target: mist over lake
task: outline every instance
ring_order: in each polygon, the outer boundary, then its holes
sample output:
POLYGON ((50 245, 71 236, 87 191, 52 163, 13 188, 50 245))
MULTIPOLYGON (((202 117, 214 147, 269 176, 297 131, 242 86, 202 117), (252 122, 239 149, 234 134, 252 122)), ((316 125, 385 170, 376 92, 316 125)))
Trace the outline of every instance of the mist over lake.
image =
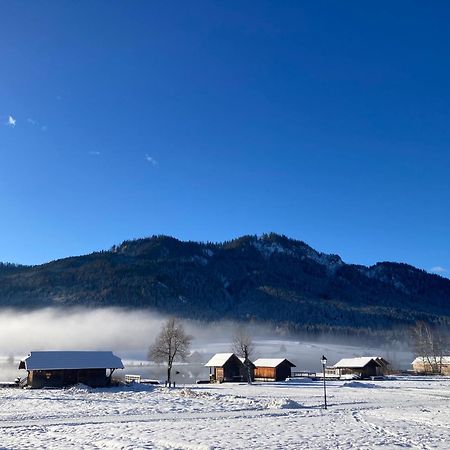
MULTIPOLYGON (((0 314, 0 379, 10 380, 25 373, 17 370, 18 362, 31 351, 44 350, 112 350, 124 359, 125 369, 117 372, 117 376, 132 372, 148 378, 163 378, 165 368, 147 361, 148 350, 167 317, 147 310, 132 310, 119 308, 73 309, 46 308, 32 311, 2 310, 0 314)), ((267 326, 252 324, 247 327, 255 344, 255 359, 259 357, 287 357, 297 366, 296 370, 316 371, 320 369, 320 356, 326 354, 330 364, 344 357, 371 355, 382 355, 398 368, 409 368, 412 354, 406 345, 398 343, 389 345, 365 344, 359 346, 355 339, 338 337, 323 336, 291 335, 287 336, 267 326)), ((193 338, 191 349, 193 357, 186 363, 176 365, 180 374, 177 381, 184 382, 208 378, 208 369, 203 366, 212 354, 220 352, 230 352, 232 336, 242 324, 228 321, 208 323, 184 320, 185 329, 193 338)))

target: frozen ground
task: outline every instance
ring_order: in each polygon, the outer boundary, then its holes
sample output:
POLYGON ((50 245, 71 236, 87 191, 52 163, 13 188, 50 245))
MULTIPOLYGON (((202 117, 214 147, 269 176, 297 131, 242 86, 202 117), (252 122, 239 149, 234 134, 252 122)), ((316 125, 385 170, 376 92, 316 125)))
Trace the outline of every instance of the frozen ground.
POLYGON ((170 390, 148 387, 97 389, 78 387, 65 390, 28 390, 0 389, 0 447, 11 449, 68 449, 72 448, 163 449, 300 449, 337 449, 450 448, 450 378, 399 377, 385 381, 355 382, 328 382, 329 410, 322 409, 322 383, 316 382, 297 384, 253 384, 193 385, 170 390))

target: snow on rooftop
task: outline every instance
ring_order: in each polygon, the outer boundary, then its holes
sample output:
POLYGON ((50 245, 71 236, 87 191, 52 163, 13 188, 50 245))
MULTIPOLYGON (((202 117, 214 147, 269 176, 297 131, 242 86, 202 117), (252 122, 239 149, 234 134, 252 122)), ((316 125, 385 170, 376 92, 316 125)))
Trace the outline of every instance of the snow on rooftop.
MULTIPOLYGON (((253 362, 256 367, 276 367, 285 361, 287 361, 285 358, 260 358, 253 362)), ((294 365, 288 361, 294 368, 296 366, 294 365)))
MULTIPOLYGON (((246 359, 242 357, 238 357, 239 360, 245 365, 246 365, 246 359)), ((254 363, 249 359, 247 359, 247 361, 249 364, 250 365, 254 365, 254 363)))
POLYGON ((23 360, 25 370, 48 370, 71 369, 101 369, 106 368, 111 369, 116 368, 123 369, 124 367, 120 358, 115 355, 110 351, 32 351, 29 356, 23 360))
POLYGON ((376 357, 357 357, 355 358, 346 358, 342 359, 331 368, 362 368, 364 367, 372 361, 379 365, 381 364, 376 360, 376 357))
POLYGON ((205 365, 205 367, 220 367, 224 365, 233 355, 233 353, 216 353, 205 365))

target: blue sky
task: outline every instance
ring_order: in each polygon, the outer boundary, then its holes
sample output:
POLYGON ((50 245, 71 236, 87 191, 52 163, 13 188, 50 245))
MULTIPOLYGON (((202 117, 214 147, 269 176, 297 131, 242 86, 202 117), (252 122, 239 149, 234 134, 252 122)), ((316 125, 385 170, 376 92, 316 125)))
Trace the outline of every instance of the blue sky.
POLYGON ((292 2, 176 1, 52 1, 0 3, 0 261, 32 264, 108 248, 126 239, 164 233, 183 239, 219 241, 242 235, 273 231, 303 240, 319 250, 340 254, 346 262, 369 264, 382 260, 407 262, 427 270, 437 267, 450 270, 449 230, 450 226, 450 60, 448 56, 450 3, 405 1, 376 3, 321 1, 292 2))

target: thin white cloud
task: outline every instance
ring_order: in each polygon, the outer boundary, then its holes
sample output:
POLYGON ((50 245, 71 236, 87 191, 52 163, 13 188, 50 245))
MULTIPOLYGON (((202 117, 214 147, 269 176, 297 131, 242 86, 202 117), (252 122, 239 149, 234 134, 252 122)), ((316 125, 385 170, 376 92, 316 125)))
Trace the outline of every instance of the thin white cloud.
POLYGON ((447 273, 448 271, 448 270, 441 266, 434 266, 428 271, 433 273, 440 274, 447 273))
POLYGON ((158 162, 151 156, 148 154, 146 154, 145 157, 146 161, 150 163, 151 164, 156 167, 157 165, 158 167, 158 162))
POLYGON ((10 114, 8 118, 7 125, 10 127, 15 127, 16 123, 16 119, 12 116, 10 114))
POLYGON ((38 121, 31 118, 27 118, 27 123, 28 123, 34 127, 39 127, 41 131, 45 132, 46 130, 47 132, 47 125, 41 125, 38 121))
POLYGON ((89 154, 95 156, 97 156, 101 154, 100 151, 89 151, 89 154))

